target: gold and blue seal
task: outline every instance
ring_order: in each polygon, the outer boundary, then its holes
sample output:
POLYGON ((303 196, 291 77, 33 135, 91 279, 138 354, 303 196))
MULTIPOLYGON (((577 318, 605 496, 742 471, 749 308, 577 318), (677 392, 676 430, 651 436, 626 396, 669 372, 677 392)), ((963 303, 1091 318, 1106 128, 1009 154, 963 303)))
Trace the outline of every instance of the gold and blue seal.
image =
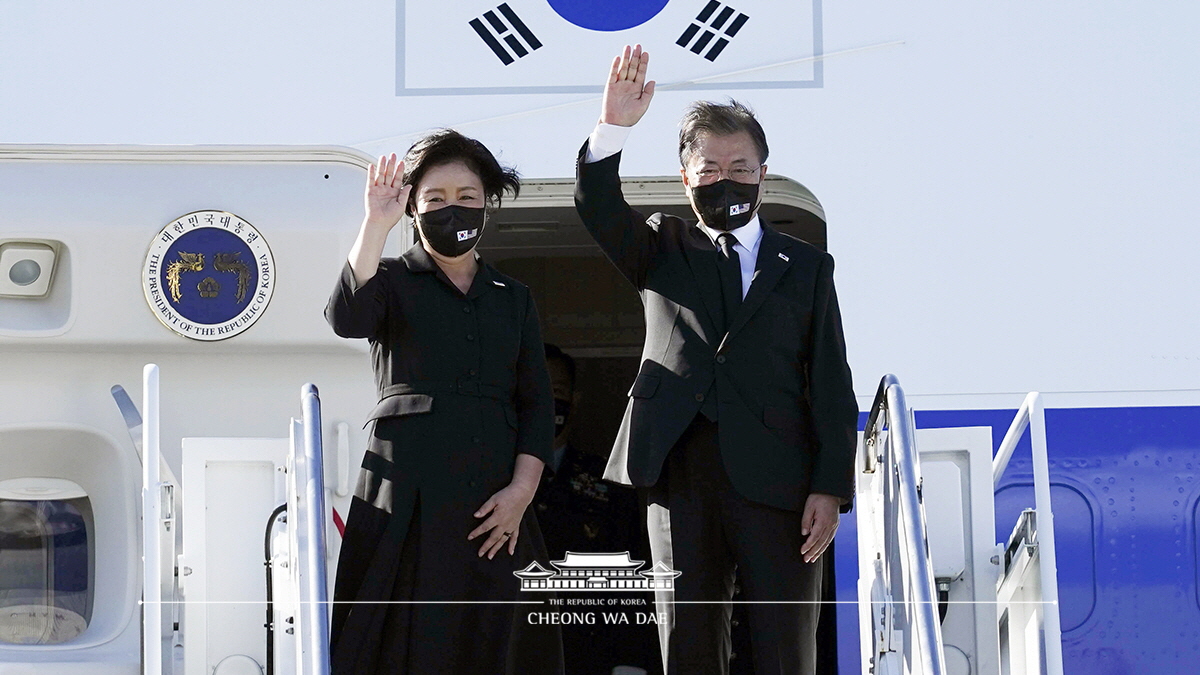
POLYGON ((275 283, 275 265, 269 246, 259 231, 239 216, 224 211, 206 210, 187 214, 168 224, 156 235, 148 250, 142 274, 143 287, 149 307, 163 324, 179 335, 200 341, 215 341, 231 338, 247 330, 262 316, 272 296, 275 283))

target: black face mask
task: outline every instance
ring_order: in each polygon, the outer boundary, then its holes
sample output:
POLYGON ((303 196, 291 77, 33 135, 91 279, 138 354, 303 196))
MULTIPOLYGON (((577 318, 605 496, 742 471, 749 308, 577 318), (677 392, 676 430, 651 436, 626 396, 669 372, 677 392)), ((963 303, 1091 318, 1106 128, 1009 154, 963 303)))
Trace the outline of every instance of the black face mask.
POLYGON ((440 209, 416 214, 415 218, 419 221, 420 229, 431 248, 439 254, 449 257, 461 256, 469 251, 476 245, 483 230, 485 222, 485 209, 450 205, 440 209))
POLYGON ((555 438, 561 435, 565 427, 571 410, 572 404, 570 400, 554 398, 555 414, 554 418, 555 428, 555 438))
POLYGON ((751 218, 758 200, 759 184, 744 184, 726 178, 711 184, 691 188, 692 199, 703 223, 712 228, 724 231, 732 230, 747 224, 751 218))

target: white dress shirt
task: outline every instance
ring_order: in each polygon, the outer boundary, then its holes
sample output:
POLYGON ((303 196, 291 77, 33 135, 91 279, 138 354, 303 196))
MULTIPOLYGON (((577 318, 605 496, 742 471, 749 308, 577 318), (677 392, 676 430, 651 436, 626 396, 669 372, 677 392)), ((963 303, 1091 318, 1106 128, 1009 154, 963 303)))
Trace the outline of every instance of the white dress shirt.
POLYGON ((603 123, 598 123, 589 138, 587 152, 585 158, 585 163, 593 163, 614 155, 621 151, 633 127, 628 127, 603 123))
MULTIPOLYGON (((733 249, 738 253, 742 280, 742 296, 744 300, 754 277, 759 248, 762 237, 762 227, 756 212, 747 224, 729 231, 738 240, 733 249)), ((632 128, 604 123, 599 123, 589 138, 587 151, 585 157, 585 163, 591 163, 605 159, 621 151, 632 128)), ((718 248, 718 236, 723 232, 699 223, 699 228, 712 240, 714 248, 718 248)))

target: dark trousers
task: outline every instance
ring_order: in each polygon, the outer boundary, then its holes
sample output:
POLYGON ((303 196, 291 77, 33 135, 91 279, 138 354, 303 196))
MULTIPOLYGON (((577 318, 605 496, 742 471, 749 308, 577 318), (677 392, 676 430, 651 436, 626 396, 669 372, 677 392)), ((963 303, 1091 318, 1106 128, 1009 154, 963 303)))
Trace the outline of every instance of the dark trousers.
POLYGON ((668 618, 658 626, 666 675, 728 675, 731 655, 730 625, 735 575, 741 591, 736 600, 748 603, 752 654, 737 654, 736 659, 753 658, 755 675, 811 675, 815 669, 815 642, 824 558, 806 564, 801 557, 801 513, 750 502, 736 493, 724 469, 718 444, 717 424, 699 414, 669 454, 663 472, 655 485, 639 491, 647 506, 647 523, 653 561, 661 561, 680 572, 673 591, 656 592, 657 611, 668 618))

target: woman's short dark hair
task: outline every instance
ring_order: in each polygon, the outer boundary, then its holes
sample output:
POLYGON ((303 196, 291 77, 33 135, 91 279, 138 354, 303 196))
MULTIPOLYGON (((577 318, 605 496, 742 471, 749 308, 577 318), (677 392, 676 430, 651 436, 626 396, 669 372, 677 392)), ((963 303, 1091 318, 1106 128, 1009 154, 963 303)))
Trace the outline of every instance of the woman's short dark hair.
POLYGON ((730 99, 728 105, 707 101, 698 101, 691 104, 682 119, 679 138, 679 158, 682 166, 686 166, 688 160, 695 150, 695 145, 701 134, 726 136, 745 131, 754 143, 758 151, 760 163, 765 163, 769 153, 764 130, 749 108, 736 100, 730 99))
MULTIPOLYGON (((481 178, 487 206, 499 208, 503 192, 509 192, 514 198, 519 194, 520 182, 518 173, 512 168, 502 166, 483 144, 452 129, 441 129, 421 138, 410 147, 404 157, 403 183, 417 186, 427 171, 435 167, 458 162, 465 165, 481 178)), ((410 196, 405 212, 412 216, 416 196, 415 191, 410 196)))

